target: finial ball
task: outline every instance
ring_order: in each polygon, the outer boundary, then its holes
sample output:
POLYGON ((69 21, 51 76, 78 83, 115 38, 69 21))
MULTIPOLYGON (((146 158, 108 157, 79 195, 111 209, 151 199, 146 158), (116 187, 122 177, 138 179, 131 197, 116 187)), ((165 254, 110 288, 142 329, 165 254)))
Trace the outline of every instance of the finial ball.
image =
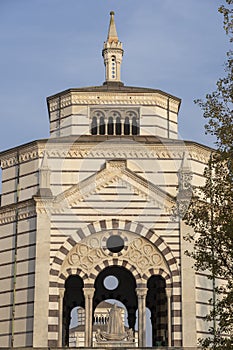
POLYGON ((112 11, 111 10, 110 15, 115 15, 114 11, 112 11))

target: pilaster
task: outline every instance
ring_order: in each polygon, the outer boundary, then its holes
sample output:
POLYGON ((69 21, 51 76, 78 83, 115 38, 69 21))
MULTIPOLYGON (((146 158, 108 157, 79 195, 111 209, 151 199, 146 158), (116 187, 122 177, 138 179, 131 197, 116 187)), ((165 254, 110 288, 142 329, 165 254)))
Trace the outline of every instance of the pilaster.
POLYGON ((50 217, 49 213, 45 210, 37 210, 41 200, 36 201, 37 221, 36 244, 35 276, 35 286, 34 309, 34 316, 33 339, 33 347, 48 347, 48 321, 49 299, 49 277, 50 255, 50 217))

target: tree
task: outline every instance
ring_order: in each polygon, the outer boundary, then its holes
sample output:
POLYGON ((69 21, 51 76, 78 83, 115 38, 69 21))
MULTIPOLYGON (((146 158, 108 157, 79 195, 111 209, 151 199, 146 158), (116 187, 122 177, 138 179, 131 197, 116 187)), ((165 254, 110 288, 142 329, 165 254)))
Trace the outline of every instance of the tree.
MULTIPOLYGON (((202 348, 223 349, 233 349, 233 109, 233 51, 227 51, 225 67, 225 76, 217 81, 216 89, 213 93, 207 94, 204 100, 200 100, 194 101, 202 108, 204 117, 207 121, 205 127, 206 133, 215 136, 217 149, 211 154, 209 162, 204 174, 206 181, 204 186, 194 190, 194 194, 190 205, 185 217, 186 222, 193 227, 198 237, 196 238, 188 237, 194 241, 194 248, 192 252, 187 252, 195 261, 195 267, 197 271, 203 271, 208 270, 210 273, 209 278, 213 280, 213 286, 215 290, 214 296, 212 302, 213 307, 206 319, 213 322, 213 327, 210 331, 210 336, 206 339, 201 339, 202 348), (219 286, 215 286, 215 282, 217 278, 226 280, 219 286)), ((224 28, 231 44, 233 41, 233 0, 226 0, 226 4, 219 7, 219 12, 223 14, 224 20, 224 28)))

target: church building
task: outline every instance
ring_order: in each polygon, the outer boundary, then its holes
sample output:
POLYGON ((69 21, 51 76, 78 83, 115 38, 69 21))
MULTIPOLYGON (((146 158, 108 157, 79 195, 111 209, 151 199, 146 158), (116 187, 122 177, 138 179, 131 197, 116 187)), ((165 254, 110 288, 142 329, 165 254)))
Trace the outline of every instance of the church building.
POLYGON ((180 98, 156 89, 124 85, 121 79, 121 68, 124 51, 116 30, 114 12, 111 12, 108 34, 102 52, 105 69, 105 80, 103 85, 68 89, 47 98, 50 127, 50 137, 25 144, 1 152, 2 185, 0 218, 0 347, 18 347, 53 348, 69 346, 71 313, 74 308, 82 307, 83 342, 85 347, 111 347, 121 346, 130 347, 163 346, 180 348, 192 347, 196 350, 198 338, 206 336, 209 326, 203 319, 210 307, 208 301, 212 296, 212 285, 205 275, 196 273, 192 267, 193 262, 184 252, 192 247, 184 238, 188 233, 196 234, 182 219, 191 197, 193 187, 204 183, 203 171, 210 155, 210 148, 191 141, 183 141, 178 138, 178 115, 181 102, 180 98), (124 304, 128 330, 127 335, 120 337, 117 331, 94 334, 95 315, 100 303, 113 300, 124 304), (104 283, 108 277, 117 283, 112 287, 104 283), (135 332, 138 338, 135 344, 135 332))

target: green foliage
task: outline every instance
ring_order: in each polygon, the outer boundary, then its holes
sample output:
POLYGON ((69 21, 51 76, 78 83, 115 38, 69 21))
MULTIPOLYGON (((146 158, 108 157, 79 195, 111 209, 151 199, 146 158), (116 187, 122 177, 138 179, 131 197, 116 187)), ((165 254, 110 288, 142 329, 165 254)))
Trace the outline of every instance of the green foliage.
POLYGON ((195 229, 196 237, 190 237, 194 242, 194 250, 186 253, 195 260, 194 266, 197 271, 210 271, 209 278, 214 280, 217 278, 224 279, 227 283, 215 288, 216 301, 211 300, 210 303, 214 306, 210 314, 206 316, 206 321, 217 321, 217 327, 210 329, 210 337, 200 341, 204 349, 210 348, 217 349, 233 349, 233 250, 233 177, 225 158, 225 152, 222 160, 221 153, 211 159, 205 171, 206 182, 204 187, 196 189, 195 194, 185 218, 186 222, 195 229))
MULTIPOLYGON (((213 328, 209 329, 210 336, 199 341, 204 349, 233 349, 233 109, 233 50, 227 53, 227 61, 225 65, 225 71, 226 75, 218 80, 216 89, 213 93, 207 94, 205 100, 199 100, 195 101, 202 108, 204 117, 207 121, 205 128, 206 132, 216 137, 217 150, 212 155, 204 174, 206 181, 204 186, 196 189, 185 219, 188 224, 193 227, 196 234, 195 237, 188 237, 193 240, 194 248, 193 252, 187 252, 195 261, 195 267, 197 271, 204 271, 208 270, 210 273, 209 278, 215 282, 216 278, 224 279, 226 283, 215 288, 216 299, 209 301, 213 306, 212 311, 206 317, 206 321, 213 321, 213 328)), ((224 22, 224 28, 231 43, 233 40, 233 0, 226 0, 226 5, 219 8, 219 12, 223 14, 224 22)))
POLYGON ((195 267, 199 270, 203 271, 207 269, 213 271, 215 277, 228 278, 233 276, 233 188, 233 180, 228 169, 226 161, 221 161, 217 158, 210 162, 205 171, 206 182, 205 186, 195 190, 195 196, 191 202, 190 206, 185 218, 189 225, 193 227, 198 235, 198 237, 195 241, 195 249, 191 256, 195 259, 195 267), (213 248, 215 254, 213 255, 213 248))

